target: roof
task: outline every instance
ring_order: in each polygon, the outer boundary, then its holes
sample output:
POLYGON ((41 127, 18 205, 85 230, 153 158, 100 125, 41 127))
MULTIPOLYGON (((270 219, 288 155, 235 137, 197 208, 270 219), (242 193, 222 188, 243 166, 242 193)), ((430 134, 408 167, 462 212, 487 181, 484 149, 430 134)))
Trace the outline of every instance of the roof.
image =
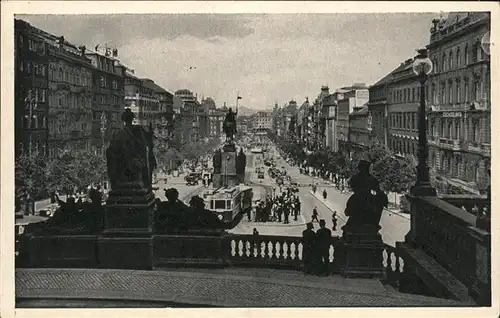
POLYGON ((352 116, 360 116, 367 115, 368 113, 368 108, 365 103, 365 105, 364 105, 358 110, 354 111, 351 115, 352 116))
POLYGON ((158 85, 152 80, 148 78, 141 78, 141 80, 144 86, 152 90, 157 93, 162 93, 171 94, 163 88, 158 85))
POLYGON ((381 85, 389 82, 392 77, 392 70, 391 72, 382 78, 374 84, 369 87, 373 87, 381 85))

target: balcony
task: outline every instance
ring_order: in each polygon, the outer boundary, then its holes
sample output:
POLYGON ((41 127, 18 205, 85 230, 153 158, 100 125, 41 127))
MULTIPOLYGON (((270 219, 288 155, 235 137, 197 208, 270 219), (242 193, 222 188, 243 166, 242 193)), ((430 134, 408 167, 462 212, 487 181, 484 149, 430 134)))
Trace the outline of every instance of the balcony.
POLYGON ((464 149, 464 143, 462 140, 458 140, 445 138, 439 138, 437 143, 435 143, 441 147, 441 148, 457 151, 464 149))
POLYGON ((67 83, 57 83, 56 88, 58 90, 70 90, 70 85, 67 83))
POLYGON ((481 153, 482 149, 481 148, 481 144, 479 142, 475 141, 469 141, 467 145, 467 150, 471 151, 472 152, 476 152, 481 153))

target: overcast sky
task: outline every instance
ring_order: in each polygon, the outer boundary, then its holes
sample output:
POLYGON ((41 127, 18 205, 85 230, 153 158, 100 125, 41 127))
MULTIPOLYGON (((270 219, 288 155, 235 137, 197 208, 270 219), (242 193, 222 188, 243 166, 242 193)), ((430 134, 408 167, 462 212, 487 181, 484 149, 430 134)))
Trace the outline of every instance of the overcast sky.
POLYGON ((281 105, 293 98, 301 104, 307 95, 312 101, 319 93, 321 85, 328 85, 331 90, 357 82, 372 84, 384 76, 403 61, 414 56, 417 49, 429 42, 431 21, 436 14, 413 13, 409 14, 351 14, 195 14, 169 15, 29 15, 17 16, 37 27, 56 35, 62 35, 73 44, 92 48, 98 44, 118 47, 120 60, 139 76, 151 78, 161 86, 173 93, 176 89, 187 88, 201 96, 214 98, 218 106, 224 103, 234 104, 238 90, 243 98, 240 104, 257 109, 271 108, 276 101, 281 105))

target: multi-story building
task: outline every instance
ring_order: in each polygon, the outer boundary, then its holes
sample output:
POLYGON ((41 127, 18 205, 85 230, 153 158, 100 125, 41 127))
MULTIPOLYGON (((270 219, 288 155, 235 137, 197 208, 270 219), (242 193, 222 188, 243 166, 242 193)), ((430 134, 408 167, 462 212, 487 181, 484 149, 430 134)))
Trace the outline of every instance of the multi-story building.
POLYGON ((66 42, 63 37, 47 36, 49 59, 49 70, 48 74, 49 82, 48 102, 49 106, 49 120, 48 124, 49 130, 48 152, 50 156, 55 156, 59 151, 64 150, 70 151, 78 149, 90 149, 92 133, 92 75, 93 67, 90 61, 85 55, 85 47, 78 48, 66 42))
POLYGON ((92 78, 93 96, 92 111, 93 115, 92 128, 92 138, 93 144, 99 147, 103 147, 110 139, 113 131, 122 127, 121 115, 124 110, 124 80, 126 67, 119 63, 117 57, 119 51, 106 48, 104 52, 98 50, 85 52, 85 56, 90 59, 93 67, 92 78))
MULTIPOLYGON (((211 108, 207 110, 208 118, 208 137, 211 138, 220 138, 224 136, 223 128, 223 124, 225 117, 225 112, 221 111, 222 110, 214 109, 211 108)), ((238 125, 238 130, 242 130, 242 126, 238 125)))
POLYGON ((369 99, 368 90, 364 83, 356 83, 349 87, 344 87, 336 91, 344 98, 337 100, 337 118, 336 127, 337 147, 338 151, 349 151, 349 115, 353 113, 357 109, 367 103, 369 99))
POLYGON ((44 32, 32 26, 25 21, 16 19, 15 22, 14 52, 15 72, 15 99, 14 103, 15 113, 15 155, 17 158, 22 151, 28 151, 29 154, 37 152, 47 154, 48 130, 48 74, 49 64, 47 43, 44 38, 44 32))
POLYGON ((433 70, 427 82, 428 109, 429 161, 433 170, 443 178, 448 188, 453 187, 458 190, 476 193, 482 192, 488 183, 487 172, 491 164, 491 133, 490 66, 489 55, 483 50, 482 39, 491 29, 490 13, 485 12, 459 13, 450 13, 446 19, 434 19, 428 49, 430 58, 433 62, 433 70))
POLYGON ((389 73, 369 88, 369 101, 367 105, 372 118, 372 132, 376 142, 386 147, 388 146, 388 128, 389 124, 388 119, 388 84, 392 77, 392 73, 389 73))
POLYGON ((418 149, 418 111, 420 99, 420 81, 412 69, 413 59, 408 59, 391 73, 391 77, 388 83, 387 111, 388 115, 388 141, 387 148, 398 156, 416 158, 418 149))
POLYGON ((363 106, 356 109, 350 116, 350 126, 349 141, 351 146, 352 151, 360 153, 373 143, 375 142, 372 133, 372 120, 371 115, 369 112, 368 106, 363 106))
POLYGON ((273 118, 271 113, 269 112, 264 111, 260 111, 258 112, 257 112, 251 116, 252 124, 252 131, 257 132, 270 131, 273 126, 273 118))

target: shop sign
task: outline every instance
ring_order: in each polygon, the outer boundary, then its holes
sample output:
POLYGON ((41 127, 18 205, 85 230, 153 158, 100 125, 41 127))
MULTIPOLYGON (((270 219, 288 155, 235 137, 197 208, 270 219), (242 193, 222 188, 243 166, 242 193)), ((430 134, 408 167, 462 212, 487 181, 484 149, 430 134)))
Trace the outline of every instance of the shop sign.
POLYGON ((442 117, 447 117, 451 118, 462 117, 462 112, 443 112, 442 117))

